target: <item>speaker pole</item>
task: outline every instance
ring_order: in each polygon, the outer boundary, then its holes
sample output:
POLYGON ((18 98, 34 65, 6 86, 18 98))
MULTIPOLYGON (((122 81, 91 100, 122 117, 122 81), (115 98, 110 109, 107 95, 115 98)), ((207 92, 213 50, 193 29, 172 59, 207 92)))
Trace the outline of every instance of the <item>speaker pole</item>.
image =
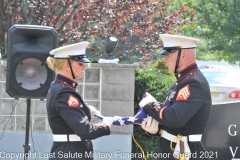
POLYGON ((31 100, 29 99, 27 99, 27 106, 26 121, 26 127, 25 140, 25 144, 23 145, 24 149, 24 160, 28 160, 28 153, 30 149, 29 140, 29 133, 30 117, 30 112, 31 100))

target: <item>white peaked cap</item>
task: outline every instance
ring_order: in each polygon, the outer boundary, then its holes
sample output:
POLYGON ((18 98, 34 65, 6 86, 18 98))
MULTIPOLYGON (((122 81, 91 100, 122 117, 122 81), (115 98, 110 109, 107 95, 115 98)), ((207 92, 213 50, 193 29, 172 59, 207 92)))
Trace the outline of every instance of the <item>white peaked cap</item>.
POLYGON ((54 58, 68 58, 70 56, 76 56, 85 55, 86 53, 86 49, 87 47, 90 43, 86 41, 81 42, 77 43, 64 46, 57 48, 51 51, 50 50, 50 55, 54 55, 54 58))
POLYGON ((166 34, 160 34, 161 39, 163 43, 163 46, 166 47, 179 47, 181 46, 183 48, 195 48, 197 47, 197 43, 201 42, 199 41, 201 40, 189 37, 176 35, 166 34))

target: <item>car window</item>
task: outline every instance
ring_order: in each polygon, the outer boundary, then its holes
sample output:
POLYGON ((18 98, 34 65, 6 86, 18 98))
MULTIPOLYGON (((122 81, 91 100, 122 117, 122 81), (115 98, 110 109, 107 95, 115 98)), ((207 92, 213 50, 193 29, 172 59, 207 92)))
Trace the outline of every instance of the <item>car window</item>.
POLYGON ((238 72, 231 72, 215 71, 202 71, 204 75, 210 84, 220 84, 235 85, 239 85, 240 73, 238 72))

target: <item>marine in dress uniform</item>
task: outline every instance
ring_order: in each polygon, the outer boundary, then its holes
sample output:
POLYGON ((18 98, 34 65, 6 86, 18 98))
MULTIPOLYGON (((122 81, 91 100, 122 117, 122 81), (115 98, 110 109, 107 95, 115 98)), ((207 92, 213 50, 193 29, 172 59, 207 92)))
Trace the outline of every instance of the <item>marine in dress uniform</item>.
POLYGON ((159 136, 158 151, 159 155, 157 159, 160 160, 167 160, 180 159, 182 155, 183 159, 198 160, 205 160, 209 159, 205 152, 205 148, 201 141, 202 134, 203 134, 209 118, 211 110, 211 96, 208 82, 198 67, 195 61, 185 65, 188 66, 178 72, 178 65, 181 66, 181 53, 183 50, 194 49, 199 41, 198 39, 182 36, 164 34, 160 35, 164 45, 164 49, 160 54, 165 55, 174 53, 177 54, 176 62, 174 71, 176 79, 176 82, 171 86, 164 103, 160 104, 155 102, 149 103, 143 107, 144 111, 155 120, 157 121, 157 129, 154 129, 154 125, 152 123, 152 128, 147 128, 146 122, 143 122, 142 127, 147 131, 155 131, 151 133, 158 132, 155 134, 159 136), (185 151, 185 155, 181 154, 185 151), (164 152, 165 156, 163 157, 164 152))
POLYGON ((91 62, 86 58, 85 52, 86 46, 89 45, 89 42, 82 42, 62 47, 55 49, 50 52, 51 55, 54 55, 54 59, 66 59, 69 63, 71 70, 72 78, 67 77, 58 73, 54 82, 52 83, 48 92, 46 105, 48 118, 49 122, 53 135, 53 144, 49 155, 49 159, 66 160, 83 160, 87 159, 89 160, 93 159, 91 155, 93 148, 91 140, 110 134, 110 130, 108 126, 98 126, 90 123, 91 119, 91 112, 89 107, 83 100, 76 90, 77 85, 78 83, 74 81, 75 77, 72 65, 71 67, 70 59, 78 62, 87 63, 91 62))

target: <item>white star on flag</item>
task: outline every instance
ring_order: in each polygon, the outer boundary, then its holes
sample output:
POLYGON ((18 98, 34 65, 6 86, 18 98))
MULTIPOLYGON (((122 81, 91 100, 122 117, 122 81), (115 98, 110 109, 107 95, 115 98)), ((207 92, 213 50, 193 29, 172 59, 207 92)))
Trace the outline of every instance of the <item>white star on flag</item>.
POLYGON ((129 117, 128 121, 135 123, 133 122, 137 119, 134 117, 129 117))
POLYGON ((118 119, 120 120, 116 120, 120 123, 120 126, 124 126, 125 124, 124 125, 125 121, 126 120, 118 119))

